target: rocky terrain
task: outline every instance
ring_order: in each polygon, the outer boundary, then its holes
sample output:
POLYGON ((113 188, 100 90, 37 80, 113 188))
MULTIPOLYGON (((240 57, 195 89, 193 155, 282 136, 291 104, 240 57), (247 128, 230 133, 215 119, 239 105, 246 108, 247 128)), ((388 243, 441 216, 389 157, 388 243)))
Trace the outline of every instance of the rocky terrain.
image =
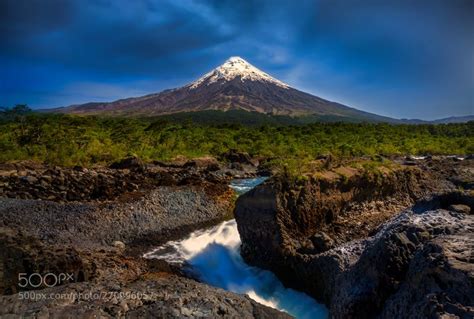
POLYGON ((422 160, 408 159, 394 161, 398 164, 370 171, 344 166, 334 167, 327 171, 309 174, 297 180, 285 176, 275 177, 239 198, 236 204, 235 215, 242 241, 241 254, 248 263, 271 270, 288 285, 305 291, 328 305, 332 318, 426 318, 448 316, 467 318, 473 315, 474 277, 473 249, 474 244, 472 211, 474 207, 472 184, 474 180, 474 161, 470 159, 462 161, 450 158, 429 158, 422 160))
POLYGON ((248 155, 231 152, 223 155, 223 163, 211 158, 169 163, 144 164, 135 158, 127 158, 110 166, 88 169, 79 167, 71 168, 50 167, 32 163, 3 164, 0 171, 1 190, 0 215, 0 317, 42 317, 65 318, 162 316, 167 317, 213 317, 286 318, 286 314, 259 304, 245 296, 235 294, 201 284, 180 275, 179 271, 162 262, 142 259, 141 253, 153 246, 208 225, 212 225, 231 216, 235 195, 228 185, 228 181, 235 176, 255 175, 256 165, 246 162, 248 155), (19 274, 31 275, 36 273, 45 276, 42 282, 20 286, 19 274), (57 281, 61 274, 71 275, 65 280, 57 281))
MULTIPOLYGON (((86 168, 53 167, 27 162, 0 165, 0 317, 141 317, 146 316, 179 317, 283 318, 286 314, 259 304, 247 297, 210 287, 183 276, 180 270, 163 261, 142 259, 141 254, 151 247, 230 217, 234 209, 235 193, 228 187, 229 179, 271 173, 247 154, 229 150, 218 160, 210 158, 144 164, 136 158, 130 157, 106 167, 86 168), (56 282, 51 275, 39 285, 19 286, 19 274, 31 275, 35 273, 59 275, 65 273, 72 277, 56 282)), ((355 166, 345 162, 336 162, 325 158, 325 169, 298 178, 277 175, 238 199, 234 211, 242 241, 242 255, 249 263, 271 270, 288 285, 303 290, 326 304, 333 318, 402 317, 437 317, 448 314, 468 318, 473 310, 473 222, 471 212, 474 207, 472 193, 474 169, 471 158, 463 161, 451 158, 393 159, 389 164, 374 168, 355 166)))
POLYGON ((5 296, 0 298, 0 315, 19 314, 26 317, 69 318, 89 318, 93 317, 108 318, 118 318, 122 317, 133 318, 155 317, 162 318, 213 318, 217 317, 238 318, 291 318, 286 314, 259 304, 246 296, 239 295, 198 283, 193 280, 163 272, 148 273, 135 281, 121 282, 120 284, 103 281, 99 283, 83 282, 59 286, 45 289, 35 292, 36 300, 28 299, 20 302, 18 295, 5 296))
MULTIPOLYGON (((451 207, 447 209, 440 208, 424 211, 408 210, 389 222, 372 238, 368 239, 358 260, 335 278, 335 288, 330 303, 333 318, 364 318, 378 316, 382 318, 427 318, 447 316, 466 318, 474 314, 474 266, 473 261, 474 235, 474 219, 472 215, 456 211, 451 207)), ((474 206, 471 197, 471 210, 474 206)))
POLYGON ((248 154, 232 150, 221 155, 220 162, 210 157, 198 158, 193 160, 179 159, 171 163, 157 162, 145 164, 135 157, 128 157, 107 167, 98 167, 91 169, 78 166, 71 168, 67 168, 42 165, 34 162, 25 162, 0 164, 0 196, 12 198, 31 199, 39 199, 60 202, 83 201, 107 201, 126 199, 130 194, 149 190, 161 186, 200 185, 207 182, 225 184, 232 178, 253 177, 257 172, 258 161, 252 160, 248 154))
POLYGON ((1 221, 0 225, 14 229, 27 230, 29 234, 51 244, 60 242, 89 247, 98 243, 109 245, 117 240, 124 241, 129 245, 139 241, 142 246, 145 241, 159 243, 197 228, 218 222, 232 215, 234 193, 228 186, 228 181, 233 175, 212 168, 218 162, 207 160, 199 164, 195 161, 169 167, 162 164, 147 167, 135 160, 128 159, 112 165, 119 168, 101 168, 97 169, 48 167, 33 167, 20 164, 17 170, 4 171, 0 180, 4 181, 2 190, 5 197, 0 204, 1 221))

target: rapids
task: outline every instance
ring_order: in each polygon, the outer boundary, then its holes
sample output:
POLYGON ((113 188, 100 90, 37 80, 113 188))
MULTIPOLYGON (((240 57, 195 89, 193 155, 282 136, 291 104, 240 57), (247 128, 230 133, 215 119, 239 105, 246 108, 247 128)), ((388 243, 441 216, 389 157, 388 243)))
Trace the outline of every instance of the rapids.
MULTIPOLYGON (((240 294, 246 294, 251 298, 262 304, 287 312, 297 318, 326 318, 328 314, 326 308, 304 293, 285 287, 272 272, 255 267, 247 265, 241 256, 239 251, 241 242, 235 218, 210 228, 195 231, 183 239, 169 242, 146 254, 145 257, 163 259, 170 263, 180 264, 188 274, 207 284, 225 289, 240 294)), ((234 180, 231 185, 239 195, 249 190, 265 180, 264 178, 234 180)))

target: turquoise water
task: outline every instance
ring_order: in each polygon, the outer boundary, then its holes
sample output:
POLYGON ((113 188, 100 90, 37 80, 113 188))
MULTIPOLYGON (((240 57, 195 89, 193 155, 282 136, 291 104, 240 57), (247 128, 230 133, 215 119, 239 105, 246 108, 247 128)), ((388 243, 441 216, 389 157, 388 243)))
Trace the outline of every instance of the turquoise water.
POLYGON ((239 195, 241 195, 246 192, 250 190, 256 186, 264 182, 267 178, 268 177, 256 177, 258 178, 237 179, 233 180, 230 184, 230 187, 234 189, 237 193, 239 195))
MULTIPOLYGON (((239 251, 241 242, 235 218, 208 229, 201 230, 191 233, 186 239, 170 242, 145 255, 145 257, 164 259, 171 263, 177 263, 185 266, 186 271, 205 283, 237 293, 246 294, 251 298, 263 304, 286 312, 297 318, 309 318, 314 319, 327 318, 328 314, 326 308, 307 295, 292 289, 286 288, 272 272, 248 265, 243 260, 239 251)), ((231 186, 238 194, 242 194, 263 182, 265 178, 233 180, 231 186)))

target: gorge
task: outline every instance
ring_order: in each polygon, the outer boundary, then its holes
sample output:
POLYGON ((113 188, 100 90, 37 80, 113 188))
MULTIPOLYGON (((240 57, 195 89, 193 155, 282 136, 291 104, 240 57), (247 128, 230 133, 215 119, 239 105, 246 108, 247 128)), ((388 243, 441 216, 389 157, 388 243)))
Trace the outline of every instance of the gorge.
POLYGON ((263 171, 248 154, 232 152, 226 155, 232 162, 220 162, 210 157, 183 162, 146 164, 135 158, 129 158, 105 168, 60 168, 28 163, 5 164, 0 167, 2 188, 0 240, 1 281, 0 315, 71 316, 135 317, 140 316, 197 317, 287 318, 289 314, 299 318, 429 317, 448 314, 463 317, 472 313, 473 269, 472 256, 473 160, 454 157, 396 158, 376 164, 363 158, 340 162, 321 157, 321 169, 299 176, 270 172, 268 179, 256 176, 263 171), (18 287, 18 273, 33 274, 71 274, 74 281, 57 284, 46 281, 40 286, 18 287))
MULTIPOLYGON (((174 264, 182 265, 189 275, 205 283, 234 292, 248 295, 259 303, 284 311, 297 318, 327 318, 327 310, 310 297, 294 290, 285 288, 271 272, 247 265, 240 255, 240 247, 241 243, 236 222, 233 218, 211 228, 196 231, 184 239, 170 242, 146 254, 145 258, 153 258, 162 259, 174 264)), ((231 182, 230 187, 234 188, 239 194, 245 193, 265 180, 265 178, 235 180, 231 182)))

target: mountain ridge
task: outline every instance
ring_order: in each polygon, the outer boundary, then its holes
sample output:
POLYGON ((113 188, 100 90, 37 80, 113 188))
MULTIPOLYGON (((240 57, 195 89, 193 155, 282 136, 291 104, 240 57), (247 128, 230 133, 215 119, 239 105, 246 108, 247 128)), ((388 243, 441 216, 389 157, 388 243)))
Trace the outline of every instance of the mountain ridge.
POLYGON ((258 69, 240 57, 231 57, 221 65, 207 73, 195 81, 181 87, 150 94, 143 96, 120 99, 112 102, 93 102, 48 110, 48 112, 88 115, 137 116, 156 116, 184 112, 193 112, 209 110, 240 110, 275 115, 286 115, 291 116, 312 115, 346 117, 374 121, 396 122, 398 120, 362 111, 300 91, 258 69))
POLYGON ((110 102, 93 102, 48 110, 44 110, 50 112, 85 115, 134 116, 143 117, 206 111, 219 111, 240 110, 271 115, 327 117, 345 120, 398 123, 427 123, 424 121, 415 119, 401 120, 370 113, 300 91, 260 70, 240 57, 231 57, 219 66, 192 82, 180 87, 136 97, 125 98, 110 102))

